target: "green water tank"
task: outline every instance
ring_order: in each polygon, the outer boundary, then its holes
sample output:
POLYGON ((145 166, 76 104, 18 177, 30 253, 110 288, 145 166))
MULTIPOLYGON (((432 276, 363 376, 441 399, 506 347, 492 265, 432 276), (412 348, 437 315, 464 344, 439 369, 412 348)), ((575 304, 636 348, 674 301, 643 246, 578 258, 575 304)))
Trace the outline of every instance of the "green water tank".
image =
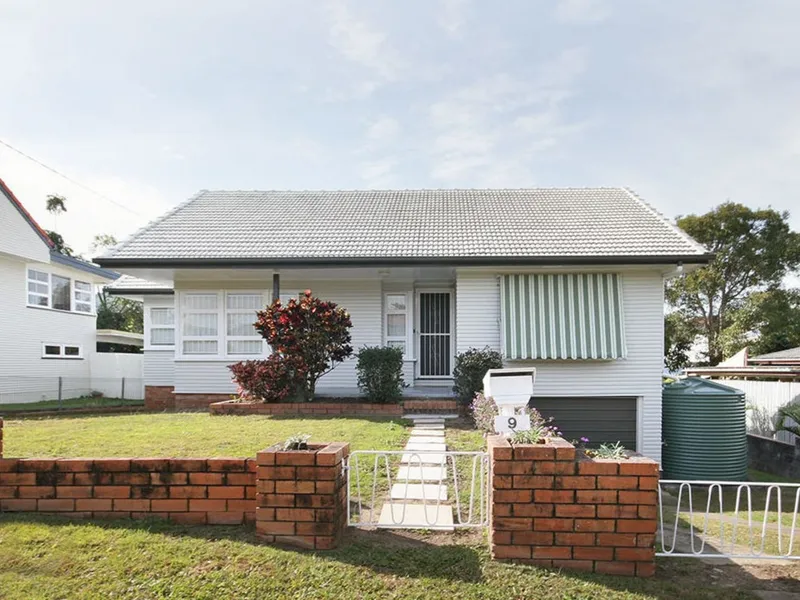
POLYGON ((746 405, 744 392, 721 384, 717 382, 699 378, 688 378, 681 381, 664 386, 662 396, 662 435, 664 442, 662 453, 662 467, 666 479, 744 481, 747 477, 746 405))

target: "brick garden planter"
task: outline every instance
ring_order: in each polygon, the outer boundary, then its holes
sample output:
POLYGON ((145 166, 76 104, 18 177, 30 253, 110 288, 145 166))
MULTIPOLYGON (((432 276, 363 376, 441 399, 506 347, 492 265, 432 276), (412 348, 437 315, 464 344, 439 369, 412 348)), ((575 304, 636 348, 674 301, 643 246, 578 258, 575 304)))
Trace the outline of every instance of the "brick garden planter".
POLYGON ((657 523, 658 464, 653 460, 636 455, 624 460, 605 460, 588 458, 563 439, 548 439, 545 444, 512 446, 501 436, 489 436, 488 442, 491 464, 491 485, 490 546, 493 557, 557 568, 565 568, 609 574, 648 577, 654 574, 655 538, 657 523))
POLYGON ((346 526, 346 478, 343 468, 343 462, 349 454, 349 443, 329 443, 325 444, 309 444, 309 450, 283 450, 279 444, 257 453, 256 510, 256 535, 260 540, 304 548, 321 550, 332 549, 337 546, 346 526))
POLYGON ((317 402, 295 403, 276 403, 242 402, 230 400, 212 403, 209 408, 211 415, 329 415, 352 416, 375 416, 400 417, 403 413, 403 406, 399 404, 375 404, 352 402, 317 402))

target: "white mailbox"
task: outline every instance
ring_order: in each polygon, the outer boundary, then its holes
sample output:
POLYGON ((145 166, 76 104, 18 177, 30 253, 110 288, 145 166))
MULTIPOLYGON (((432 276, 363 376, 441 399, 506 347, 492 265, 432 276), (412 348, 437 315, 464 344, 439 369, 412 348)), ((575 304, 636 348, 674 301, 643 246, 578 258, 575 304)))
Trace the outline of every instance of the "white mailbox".
POLYGON ((533 387, 535 380, 536 368, 515 368, 493 369, 488 370, 483 380, 484 395, 494 399, 501 415, 514 415, 517 408, 526 407, 533 393, 533 387))

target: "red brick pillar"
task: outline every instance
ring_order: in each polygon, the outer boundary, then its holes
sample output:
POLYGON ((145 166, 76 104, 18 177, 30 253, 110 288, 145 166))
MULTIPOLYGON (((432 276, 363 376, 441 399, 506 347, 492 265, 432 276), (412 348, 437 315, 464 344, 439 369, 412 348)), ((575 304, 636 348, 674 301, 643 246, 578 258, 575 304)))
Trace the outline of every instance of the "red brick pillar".
POLYGON ((3 425, 4 425, 2 416, 1 418, 0 416, 0 458, 4 457, 3 456, 3 425))
POLYGON ((489 437, 489 449, 491 462, 490 541, 492 556, 497 559, 511 559, 543 566, 621 575, 652 576, 655 570, 654 561, 657 505, 658 463, 638 455, 622 460, 605 460, 588 458, 563 439, 552 439, 544 444, 511 446, 502 436, 489 437))
POLYGON ((264 541, 322 550, 336 548, 346 525, 346 476, 343 469, 344 461, 349 454, 349 444, 345 443, 309 444, 309 450, 285 451, 275 445, 257 454, 257 485, 256 535, 264 541))

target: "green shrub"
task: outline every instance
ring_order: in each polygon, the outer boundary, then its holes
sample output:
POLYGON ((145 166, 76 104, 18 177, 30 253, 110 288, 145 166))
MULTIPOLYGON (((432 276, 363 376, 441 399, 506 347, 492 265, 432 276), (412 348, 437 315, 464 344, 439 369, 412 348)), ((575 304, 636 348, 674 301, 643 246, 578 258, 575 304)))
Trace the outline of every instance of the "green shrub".
POLYGON ((396 403, 401 399, 404 382, 402 374, 403 366, 403 354, 402 349, 394 347, 379 347, 365 347, 358 352, 357 370, 358 376, 358 386, 370 402, 381 403, 396 403))
POLYGON ((482 392, 483 386, 483 378, 489 369, 503 368, 502 355, 488 347, 481 349, 472 348, 457 355, 453 372, 454 382, 454 391, 462 404, 467 404, 471 402, 477 393, 482 392))

